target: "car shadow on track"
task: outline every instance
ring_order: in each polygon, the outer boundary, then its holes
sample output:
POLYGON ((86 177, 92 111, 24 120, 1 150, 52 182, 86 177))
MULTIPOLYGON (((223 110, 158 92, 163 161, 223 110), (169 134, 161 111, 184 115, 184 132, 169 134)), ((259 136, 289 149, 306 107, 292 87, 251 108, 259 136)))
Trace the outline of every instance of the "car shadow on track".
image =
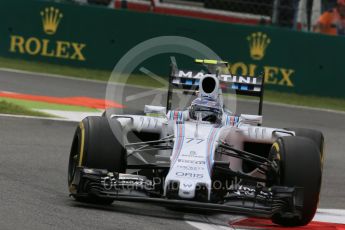
POLYGON ((112 205, 99 205, 95 204, 83 203, 75 201, 71 201, 69 205, 75 208, 90 209, 111 212, 118 212, 122 214, 126 214, 135 215, 143 217, 146 217, 175 220, 190 221, 203 222, 208 223, 207 218, 200 218, 206 216, 211 217, 220 213, 217 212, 206 210, 189 208, 172 206, 159 206, 159 205, 143 203, 115 201, 112 205))

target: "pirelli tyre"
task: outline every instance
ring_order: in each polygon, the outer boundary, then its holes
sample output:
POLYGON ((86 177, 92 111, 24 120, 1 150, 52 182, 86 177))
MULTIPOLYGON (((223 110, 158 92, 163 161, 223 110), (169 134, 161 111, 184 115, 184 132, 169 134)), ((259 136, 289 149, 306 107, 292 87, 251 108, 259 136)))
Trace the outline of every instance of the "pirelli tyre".
MULTIPOLYGON (((111 126, 117 131, 118 138, 115 137, 106 117, 100 117, 92 116, 83 119, 77 127, 74 136, 70 153, 68 172, 68 185, 71 192, 71 188, 75 175, 76 167, 80 166, 88 168, 99 169, 106 169, 115 172, 124 173, 126 169, 126 151, 123 145, 121 137, 122 137, 122 128, 119 122, 113 119, 111 126)), ((99 198, 91 194, 87 197, 80 198, 82 197, 75 196, 76 200, 85 202, 105 204, 109 204, 113 202, 113 199, 105 198, 99 198)))
POLYGON ((279 166, 279 172, 274 183, 283 186, 303 188, 303 205, 297 210, 301 213, 301 217, 292 217, 283 212, 275 214, 272 218, 272 222, 285 226, 302 226, 308 224, 313 218, 316 212, 318 204, 321 184, 322 171, 321 166, 321 160, 319 148, 314 141, 309 138, 296 136, 289 137, 283 137, 278 139, 272 146, 270 153, 270 158, 275 161, 276 161, 279 166))
POLYGON ((306 137, 309 138, 314 141, 317 145, 319 149, 321 156, 321 161, 323 164, 324 154, 324 138, 323 133, 317 130, 302 128, 286 128, 286 130, 293 131, 294 131, 296 136, 306 137))

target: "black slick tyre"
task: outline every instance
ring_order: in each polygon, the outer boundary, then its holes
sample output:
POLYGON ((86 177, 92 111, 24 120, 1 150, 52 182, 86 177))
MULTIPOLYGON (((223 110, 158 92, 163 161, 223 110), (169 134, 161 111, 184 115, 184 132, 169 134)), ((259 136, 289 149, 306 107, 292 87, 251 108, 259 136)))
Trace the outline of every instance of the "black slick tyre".
POLYGON ((317 145, 319 149, 321 156, 321 160, 323 163, 324 155, 324 138, 323 133, 317 130, 310 129, 304 128, 287 128, 285 129, 291 131, 295 132, 295 134, 296 136, 305 137, 310 139, 314 141, 317 145))
MULTIPOLYGON (((68 184, 71 194, 75 193, 72 183, 74 179, 76 170, 78 166, 94 169, 106 169, 113 172, 124 173, 126 169, 126 151, 123 146, 122 133, 122 128, 119 122, 115 120, 112 123, 112 128, 110 128, 108 121, 106 117, 92 117, 94 116, 83 119, 77 127, 74 136, 70 153, 68 172, 68 184), (116 130, 117 139, 111 130, 116 130)), ((76 200, 84 202, 103 204, 109 204, 113 202, 113 199, 109 198, 101 198, 90 194, 86 197, 81 197, 75 196, 76 200)))
POLYGON ((318 204, 321 184, 322 171, 321 166, 321 159, 319 149, 315 142, 309 138, 303 137, 294 136, 290 137, 283 137, 278 139, 273 145, 270 152, 270 158, 278 162, 279 168, 279 174, 276 179, 275 184, 282 186, 301 188, 303 188, 303 205, 300 209, 301 217, 290 217, 282 212, 276 214, 272 217, 272 221, 277 224, 285 226, 303 226, 309 223, 313 218, 316 212, 318 204))

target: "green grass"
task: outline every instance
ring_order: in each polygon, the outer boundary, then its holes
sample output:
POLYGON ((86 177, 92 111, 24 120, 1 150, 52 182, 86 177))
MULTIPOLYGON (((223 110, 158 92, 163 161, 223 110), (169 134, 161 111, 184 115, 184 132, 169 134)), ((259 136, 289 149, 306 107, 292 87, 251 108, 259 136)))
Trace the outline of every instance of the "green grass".
POLYGON ((1 100, 24 107, 28 109, 42 109, 53 110, 68 111, 87 112, 98 112, 99 110, 91 108, 79 106, 73 106, 65 105, 50 103, 42 102, 38 102, 34 101, 17 99, 7 98, 2 98, 1 100))
POLYGON ((330 109, 334 110, 345 111, 345 99, 339 99, 326 97, 312 96, 308 96, 300 95, 292 93, 283 93, 272 91, 265 91, 264 100, 265 101, 275 102, 280 103, 288 104, 292 105, 305 106, 317 108, 330 109))
MULTIPOLYGON (((78 78, 90 79, 104 81, 108 81, 111 74, 110 71, 79 68, 36 62, 13 59, 1 58, 0 56, 0 67, 23 70, 43 73, 47 73, 71 76, 78 78)), ((266 90, 264 98, 265 101, 281 103, 293 105, 298 105, 319 108, 331 109, 336 110, 345 111, 345 99, 339 99, 315 96, 307 96, 289 93, 284 93, 266 90)), ((130 84, 151 87, 162 87, 162 84, 151 78, 143 75, 132 75, 125 83, 130 84)), ((117 81, 124 84, 124 80, 121 79, 117 81)))
POLYGON ((80 78, 90 79, 95 80, 108 81, 111 72, 102 70, 93 70, 82 68, 77 68, 52 64, 22 60, 18 59, 11 59, 0 57, 0 67, 13 69, 30 71, 42 73, 46 73, 64 75, 80 78))
MULTIPOLYGON (((61 75, 70 76, 78 78, 104 81, 108 81, 111 75, 111 71, 80 68, 51 64, 41 62, 37 62, 29 61, 18 59, 11 59, 0 57, 0 67, 20 70, 36 72, 41 73, 47 73, 61 75)), ((156 87, 162 87, 163 85, 152 78, 148 78, 143 75, 132 75, 127 80, 117 79, 117 82, 121 83, 132 84, 141 86, 156 87)))
MULTIPOLYGON (((293 93, 285 93, 273 91, 265 90, 264 98, 264 102, 270 102, 291 105, 308 107, 326 109, 332 110, 345 111, 345 99, 339 99, 326 97, 314 96, 309 96, 301 95, 293 93)), ((239 95, 237 98, 248 100, 256 100, 258 99, 246 96, 239 95)))
POLYGON ((32 110, 27 108, 23 106, 18 105, 2 100, 0 102, 0 113, 5 114, 25 115, 30 116, 49 117, 55 117, 49 114, 37 111, 32 110))

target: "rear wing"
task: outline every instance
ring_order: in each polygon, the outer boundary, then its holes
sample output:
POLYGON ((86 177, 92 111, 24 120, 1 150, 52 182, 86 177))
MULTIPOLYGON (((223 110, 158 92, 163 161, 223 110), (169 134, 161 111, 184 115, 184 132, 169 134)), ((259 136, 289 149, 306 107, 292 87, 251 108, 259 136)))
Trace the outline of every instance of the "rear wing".
POLYGON ((224 65, 227 65, 227 62, 222 61, 206 60, 200 60, 198 59, 194 62, 208 65, 212 65, 212 68, 208 68, 210 71, 206 73, 202 71, 194 71, 178 69, 176 65, 172 64, 169 79, 169 86, 167 104, 167 110, 171 110, 171 106, 172 94, 174 89, 179 89, 185 92, 195 94, 199 89, 199 83, 201 78, 208 76, 214 76, 218 78, 220 87, 223 93, 231 93, 235 92, 237 95, 241 95, 257 97, 260 99, 259 105, 259 109, 258 114, 262 115, 263 94, 264 88, 264 78, 261 76, 256 77, 244 76, 238 76, 230 74, 221 74, 221 70, 218 67, 224 68, 224 65))

